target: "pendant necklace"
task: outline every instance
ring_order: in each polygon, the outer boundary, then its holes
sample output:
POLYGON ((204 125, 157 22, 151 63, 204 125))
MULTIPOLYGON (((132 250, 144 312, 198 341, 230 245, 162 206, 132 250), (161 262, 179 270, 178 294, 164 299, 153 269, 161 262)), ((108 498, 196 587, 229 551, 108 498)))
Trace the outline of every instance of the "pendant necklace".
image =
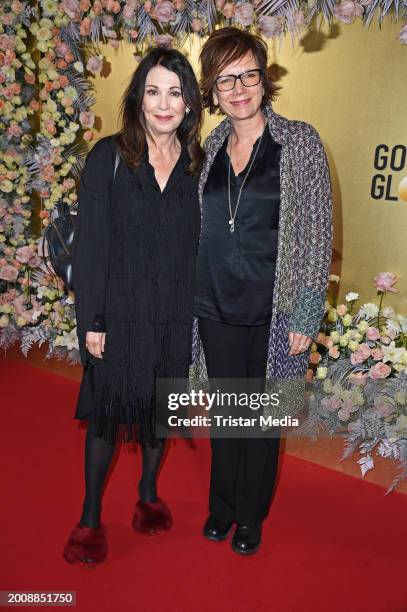
POLYGON ((241 195, 244 185, 252 167, 257 155, 262 139, 265 129, 264 128, 255 151, 254 155, 247 171, 242 182, 239 192, 234 213, 232 216, 231 197, 231 162, 232 146, 231 144, 230 151, 228 170, 228 191, 229 213, 230 217, 229 221, 230 229, 230 233, 233 233, 235 228, 235 221, 236 215, 240 201, 241 195))

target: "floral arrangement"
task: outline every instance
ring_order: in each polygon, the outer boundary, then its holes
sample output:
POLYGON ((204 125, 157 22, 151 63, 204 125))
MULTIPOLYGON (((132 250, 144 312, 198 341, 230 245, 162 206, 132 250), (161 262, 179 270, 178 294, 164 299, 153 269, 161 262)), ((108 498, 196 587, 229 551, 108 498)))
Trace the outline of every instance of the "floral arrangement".
MULTIPOLYGON (((118 36, 119 30, 137 45, 142 45, 146 42, 167 45, 171 45, 172 41, 184 42, 186 38, 194 33, 205 36, 214 29, 216 25, 235 25, 239 27, 255 27, 264 38, 277 38, 288 32, 295 38, 320 15, 330 23, 333 19, 348 24, 360 18, 368 26, 376 14, 380 23, 387 14, 396 19, 406 17, 406 7, 392 0, 343 0, 338 3, 321 0, 296 0, 292 2, 281 0, 144 0, 93 0, 63 0, 59 3, 55 0, 40 0, 43 16, 53 19, 58 26, 71 24, 72 28, 78 28, 80 36, 88 36, 95 41, 103 37, 114 47, 118 46, 118 36)), ((399 34, 399 39, 402 44, 407 44, 407 25, 404 25, 399 34)))
POLYGON ((396 459, 402 471, 394 480, 388 492, 394 489, 400 480, 407 477, 407 317, 396 313, 391 306, 383 307, 385 294, 399 292, 396 288, 397 276, 387 271, 377 275, 374 279, 379 298, 379 304, 365 303, 354 312, 360 295, 353 292, 346 294, 344 303, 337 304, 339 276, 331 275, 324 320, 316 341, 311 345, 310 366, 307 375, 308 380, 313 380, 313 390, 308 407, 308 419, 300 429, 299 434, 315 435, 322 427, 327 427, 330 434, 342 434, 347 442, 343 458, 348 457, 358 448, 362 456, 358 461, 363 476, 375 466, 372 453, 375 448, 380 456, 396 459))

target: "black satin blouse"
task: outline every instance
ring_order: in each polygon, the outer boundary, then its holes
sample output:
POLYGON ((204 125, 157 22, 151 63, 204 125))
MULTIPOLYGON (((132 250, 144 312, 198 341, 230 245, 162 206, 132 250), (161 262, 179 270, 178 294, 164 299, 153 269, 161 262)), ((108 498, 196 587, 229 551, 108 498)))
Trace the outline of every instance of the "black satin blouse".
MULTIPOLYGON (((237 325, 258 325, 267 323, 271 317, 277 250, 280 196, 280 163, 281 145, 273 141, 266 125, 258 152, 242 191, 240 202, 236 216, 234 233, 230 233, 228 197, 228 169, 227 138, 219 151, 210 170, 203 194, 203 214, 202 231, 197 263, 197 281, 193 313, 197 316, 237 325)), ((234 213, 240 187, 255 152, 258 142, 257 140, 246 168, 236 176, 231 165, 231 206, 234 213)))

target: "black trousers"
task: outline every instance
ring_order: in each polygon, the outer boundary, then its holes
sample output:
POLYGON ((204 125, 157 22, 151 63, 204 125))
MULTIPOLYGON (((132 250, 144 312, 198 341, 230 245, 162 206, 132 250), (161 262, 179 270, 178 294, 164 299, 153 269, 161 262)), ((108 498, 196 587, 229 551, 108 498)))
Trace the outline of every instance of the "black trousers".
MULTIPOLYGON (((209 509, 211 515, 223 523, 234 522, 243 525, 254 526, 263 521, 268 513, 277 473, 280 438, 221 438, 211 437, 211 448, 212 452, 209 509)), ((199 317, 199 330, 204 350, 209 378, 251 378, 264 379, 266 374, 268 343, 270 324, 255 326, 244 326, 227 324, 199 317)))

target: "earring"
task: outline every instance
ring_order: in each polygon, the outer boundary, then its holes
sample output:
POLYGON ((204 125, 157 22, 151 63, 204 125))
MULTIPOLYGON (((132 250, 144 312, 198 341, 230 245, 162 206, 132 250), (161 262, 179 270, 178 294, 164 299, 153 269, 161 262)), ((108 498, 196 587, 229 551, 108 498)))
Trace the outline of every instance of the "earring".
POLYGON ((188 106, 186 109, 186 114, 189 114, 190 110, 190 109, 188 106))

